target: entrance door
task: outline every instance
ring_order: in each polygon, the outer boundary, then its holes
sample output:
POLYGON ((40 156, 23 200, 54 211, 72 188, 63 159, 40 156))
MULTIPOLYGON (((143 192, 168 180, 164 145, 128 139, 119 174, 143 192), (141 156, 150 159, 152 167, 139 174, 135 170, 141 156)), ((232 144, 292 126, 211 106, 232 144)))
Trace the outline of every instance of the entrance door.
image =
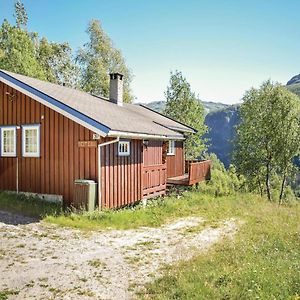
POLYGON ((148 144, 144 143, 143 150, 143 160, 142 177, 143 195, 143 199, 153 197, 160 195, 165 194, 166 190, 167 166, 163 158, 164 154, 164 145, 163 141, 155 141, 151 140, 146 143, 148 144))

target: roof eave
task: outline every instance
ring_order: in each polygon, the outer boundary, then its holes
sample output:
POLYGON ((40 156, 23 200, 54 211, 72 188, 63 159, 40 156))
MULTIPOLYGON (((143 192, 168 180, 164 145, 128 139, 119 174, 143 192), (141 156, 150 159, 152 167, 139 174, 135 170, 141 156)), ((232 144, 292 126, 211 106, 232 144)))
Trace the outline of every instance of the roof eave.
POLYGON ((42 104, 52 109, 68 118, 81 125, 87 128, 103 137, 107 136, 107 135, 110 130, 110 128, 92 119, 67 105, 44 93, 34 88, 29 85, 22 82, 4 72, 5 71, 0 70, 0 81, 6 84, 19 91, 42 104))
POLYGON ((109 137, 118 137, 122 138, 139 139, 147 139, 166 140, 185 140, 185 138, 184 136, 170 135, 162 135, 143 133, 131 132, 119 131, 115 130, 111 130, 108 134, 109 137))
MULTIPOLYGON (((181 128, 180 131, 183 132, 188 132, 195 133, 198 131, 193 128, 187 125, 175 120, 156 111, 142 104, 137 104, 140 106, 144 108, 145 109, 152 111, 152 112, 157 114, 179 124, 187 128, 188 129, 185 129, 181 128)), ((178 127, 176 130, 179 131, 178 127)))

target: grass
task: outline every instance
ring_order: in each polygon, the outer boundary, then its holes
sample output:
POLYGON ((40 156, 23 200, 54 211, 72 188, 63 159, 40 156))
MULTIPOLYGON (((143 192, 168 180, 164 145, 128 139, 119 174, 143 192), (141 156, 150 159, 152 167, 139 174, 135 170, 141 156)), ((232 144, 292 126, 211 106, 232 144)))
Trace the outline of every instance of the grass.
MULTIPOLYGON (((157 199, 150 201, 146 208, 141 205, 121 210, 113 211, 96 211, 91 213, 87 212, 73 213, 57 215, 48 215, 45 219, 46 222, 53 223, 60 226, 77 228, 85 230, 116 229, 133 229, 145 226, 150 227, 158 227, 165 223, 181 217, 205 215, 206 219, 211 220, 219 220, 225 216, 230 216, 232 211, 227 212, 222 208, 223 198, 219 198, 215 199, 210 196, 202 195, 196 192, 185 192, 183 196, 179 199, 176 197, 168 197, 164 199, 157 199)), ((234 201, 237 196, 229 196, 227 200, 234 201)), ((233 212, 237 214, 239 210, 237 204, 233 212)))
POLYGON ((19 291, 15 290, 4 289, 6 290, 1 290, 0 293, 0 300, 6 300, 10 297, 14 295, 15 295, 15 296, 19 294, 19 291))
POLYGON ((220 198, 212 203, 206 200, 200 204, 204 217, 216 213, 217 219, 221 213, 222 218, 237 217, 244 221, 234 240, 228 240, 213 247, 208 253, 204 253, 189 261, 165 269, 164 276, 151 283, 139 294, 139 298, 146 299, 282 299, 300 300, 300 204, 281 206, 251 195, 242 195, 236 199, 220 198))
POLYGON ((98 259, 93 259, 95 260, 90 260, 88 263, 89 265, 95 268, 105 267, 106 265, 105 263, 98 259))
POLYGON ((0 192, 0 210, 4 210, 13 213, 21 214, 27 216, 37 218, 42 218, 48 215, 55 215, 61 213, 61 206, 58 204, 47 202, 35 197, 28 197, 23 194, 19 194, 17 195, 12 193, 0 192))
MULTIPOLYGON (((204 218, 208 224, 218 224, 218 221, 230 218, 235 218, 242 221, 238 232, 233 240, 227 240, 213 247, 206 253, 201 254, 189 261, 168 267, 164 270, 163 277, 158 279, 139 292, 138 297, 144 299, 281 299, 300 300, 300 203, 292 203, 281 206, 275 203, 271 203, 255 195, 245 194, 215 198, 195 192, 187 192, 179 199, 172 197, 153 201, 145 208, 139 206, 118 211, 86 213, 50 214, 45 217, 46 221, 60 225, 90 230, 113 228, 118 229, 127 229, 148 226, 156 227, 166 222, 185 216, 199 216, 204 218)), ((0 207, 3 200, 3 194, 0 194, 0 207)), ((45 208, 40 212, 40 209, 35 209, 40 213, 45 214, 45 208)), ((20 208, 26 204, 18 204, 20 208)), ((7 291, 1 291, 4 296, 7 291)), ((96 265, 98 261, 91 264, 96 265)))

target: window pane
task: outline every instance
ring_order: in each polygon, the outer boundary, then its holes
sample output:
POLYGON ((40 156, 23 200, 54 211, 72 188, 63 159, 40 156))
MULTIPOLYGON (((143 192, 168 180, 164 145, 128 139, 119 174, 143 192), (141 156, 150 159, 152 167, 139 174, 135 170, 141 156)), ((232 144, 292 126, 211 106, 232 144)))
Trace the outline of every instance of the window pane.
POLYGON ((37 134, 38 136, 38 130, 36 129, 26 129, 25 132, 25 152, 28 153, 37 153, 38 149, 37 147, 38 139, 37 134))
POLYGON ((24 151, 23 155, 28 156, 35 156, 39 155, 39 144, 38 146, 39 140, 39 131, 38 127, 34 128, 25 128, 27 127, 23 128, 23 146, 24 151))
POLYGON ((2 132, 3 154, 9 154, 14 155, 15 153, 15 129, 2 129, 2 132))
POLYGON ((175 141, 169 141, 168 154, 175 154, 175 141))
POLYGON ((120 143, 119 141, 118 154, 121 155, 130 155, 130 142, 126 142, 122 141, 120 143))

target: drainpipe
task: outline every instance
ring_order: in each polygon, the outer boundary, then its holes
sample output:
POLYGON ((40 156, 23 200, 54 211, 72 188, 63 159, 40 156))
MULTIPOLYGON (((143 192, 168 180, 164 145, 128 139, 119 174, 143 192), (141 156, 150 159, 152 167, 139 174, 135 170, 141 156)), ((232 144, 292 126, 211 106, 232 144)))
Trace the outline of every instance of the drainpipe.
POLYGON ((114 140, 112 140, 104 143, 98 144, 98 201, 99 209, 102 209, 102 198, 101 181, 101 147, 102 147, 115 143, 119 142, 120 138, 118 137, 114 140))
MULTIPOLYGON (((18 141, 17 143, 19 135, 18 134, 18 130, 22 128, 20 126, 16 126, 16 191, 18 195, 19 191, 19 156, 18 141)), ((22 152, 22 147, 21 150, 22 152)))
POLYGON ((16 158, 16 191, 18 195, 19 192, 19 174, 18 159, 18 155, 16 158))

